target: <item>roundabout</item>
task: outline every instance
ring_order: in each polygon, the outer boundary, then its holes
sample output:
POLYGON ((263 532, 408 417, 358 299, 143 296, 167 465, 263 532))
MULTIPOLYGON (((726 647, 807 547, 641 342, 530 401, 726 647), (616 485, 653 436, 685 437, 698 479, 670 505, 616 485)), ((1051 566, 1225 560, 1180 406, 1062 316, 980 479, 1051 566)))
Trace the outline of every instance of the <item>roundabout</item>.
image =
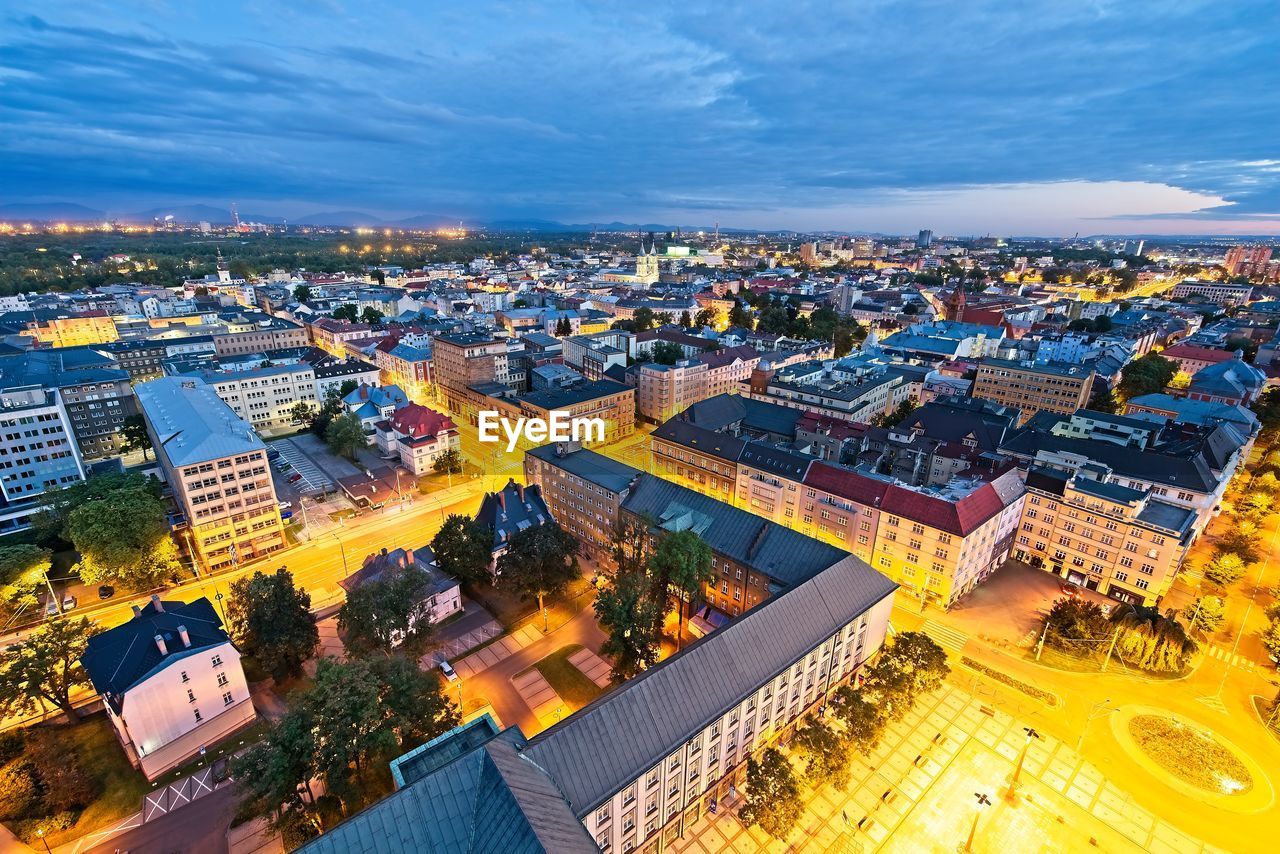
POLYGON ((1268 808, 1275 799, 1271 782, 1260 765, 1239 748, 1209 728, 1163 709, 1136 706, 1118 709, 1110 720, 1112 733, 1125 753, 1145 770, 1173 789, 1219 808, 1240 813, 1252 813, 1268 808))

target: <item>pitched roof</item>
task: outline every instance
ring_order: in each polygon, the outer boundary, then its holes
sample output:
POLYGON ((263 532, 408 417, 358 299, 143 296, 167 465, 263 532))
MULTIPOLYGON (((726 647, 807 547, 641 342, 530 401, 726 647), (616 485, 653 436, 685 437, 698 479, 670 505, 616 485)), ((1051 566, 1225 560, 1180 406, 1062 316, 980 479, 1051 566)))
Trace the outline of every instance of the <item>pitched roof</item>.
POLYGON ((394 412, 389 420, 390 426, 399 433, 412 437, 434 437, 442 432, 456 429, 454 422, 447 416, 425 406, 415 403, 409 403, 394 412))
POLYGON ((844 554, 842 558, 794 588, 771 598, 530 740, 521 754, 559 783, 574 814, 582 818, 603 801, 804 656, 820 642, 891 594, 897 586, 855 556, 844 554))
POLYGON ((95 689, 119 710, 123 706, 124 693, 170 663, 198 651, 228 642, 229 638, 211 603, 203 597, 187 604, 177 601, 160 602, 154 595, 140 613, 124 624, 106 630, 91 637, 80 660, 95 689), (180 626, 186 630, 192 646, 185 648, 179 632, 180 626), (155 639, 157 635, 164 639, 167 652, 162 654, 155 639))
POLYGON ((523 486, 512 479, 501 491, 485 494, 476 520, 494 531, 494 549, 504 546, 508 540, 520 531, 555 521, 541 494, 539 485, 523 486))
POLYGON ((584 854, 599 851, 580 820, 568 808, 562 794, 546 773, 518 753, 525 741, 517 729, 508 729, 416 782, 396 792, 298 849, 319 854, 370 854, 388 852, 438 852, 442 854, 544 854, 584 854))

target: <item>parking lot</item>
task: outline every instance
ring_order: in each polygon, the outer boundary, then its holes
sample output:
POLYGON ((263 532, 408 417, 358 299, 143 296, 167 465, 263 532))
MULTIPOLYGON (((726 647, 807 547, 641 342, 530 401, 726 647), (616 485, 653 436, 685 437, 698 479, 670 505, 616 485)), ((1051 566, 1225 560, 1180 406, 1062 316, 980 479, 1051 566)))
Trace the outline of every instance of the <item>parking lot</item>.
POLYGON ((278 452, 280 456, 272 462, 277 492, 283 499, 288 500, 295 496, 312 496, 336 490, 336 482, 299 445, 294 438, 275 440, 269 445, 270 449, 278 452), (281 462, 287 462, 290 467, 284 471, 280 471, 281 462), (295 479, 295 474, 301 477, 295 479))

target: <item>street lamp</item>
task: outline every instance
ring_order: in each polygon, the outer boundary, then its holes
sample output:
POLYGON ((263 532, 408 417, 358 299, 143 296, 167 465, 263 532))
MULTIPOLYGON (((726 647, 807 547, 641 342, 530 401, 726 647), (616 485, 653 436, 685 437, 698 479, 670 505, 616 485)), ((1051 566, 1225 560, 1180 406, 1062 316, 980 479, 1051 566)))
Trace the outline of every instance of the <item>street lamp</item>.
POLYGON ((38 837, 40 838, 46 849, 47 854, 51 854, 51 850, 47 841, 45 838, 45 832, 43 828, 39 828, 36 832, 38 837))
POLYGON ((1093 705, 1087 715, 1080 734, 1075 746, 1075 751, 1078 755, 1082 747, 1089 725, 1093 719, 1107 715, 1115 711, 1115 708, 1106 708, 1102 713, 1098 713, 1099 707, 1109 706, 1111 700, 1108 698, 1093 705))
POLYGON ((1041 736, 1037 731, 1030 727, 1022 727, 1023 730, 1027 737, 1016 764, 1014 772, 1010 780, 1010 784, 1006 797, 1012 800, 1015 796, 1023 765, 1031 744, 1034 740, 1038 740, 1041 736))
POLYGON ((964 852, 972 852, 972 843, 975 837, 979 817, 983 807, 991 805, 991 801, 988 796, 984 793, 975 792, 976 806, 970 830, 965 844, 961 850, 964 852))

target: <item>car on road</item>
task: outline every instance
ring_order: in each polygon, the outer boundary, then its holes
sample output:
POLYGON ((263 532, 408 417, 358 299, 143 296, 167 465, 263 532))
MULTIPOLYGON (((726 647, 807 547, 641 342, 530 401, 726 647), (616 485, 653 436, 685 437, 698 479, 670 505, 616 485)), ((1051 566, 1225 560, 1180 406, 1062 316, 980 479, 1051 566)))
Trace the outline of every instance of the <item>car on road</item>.
POLYGON ((113 586, 109 585, 103 585, 98 588, 98 594, 100 599, 105 600, 109 599, 114 596, 115 590, 113 586))
POLYGON ((440 661, 439 668, 445 679, 450 682, 456 682, 459 677, 448 661, 440 661))
POLYGON ((1068 582, 1060 585, 1060 589, 1063 595, 1069 598, 1075 598, 1080 596, 1081 591, 1078 585, 1068 582))

